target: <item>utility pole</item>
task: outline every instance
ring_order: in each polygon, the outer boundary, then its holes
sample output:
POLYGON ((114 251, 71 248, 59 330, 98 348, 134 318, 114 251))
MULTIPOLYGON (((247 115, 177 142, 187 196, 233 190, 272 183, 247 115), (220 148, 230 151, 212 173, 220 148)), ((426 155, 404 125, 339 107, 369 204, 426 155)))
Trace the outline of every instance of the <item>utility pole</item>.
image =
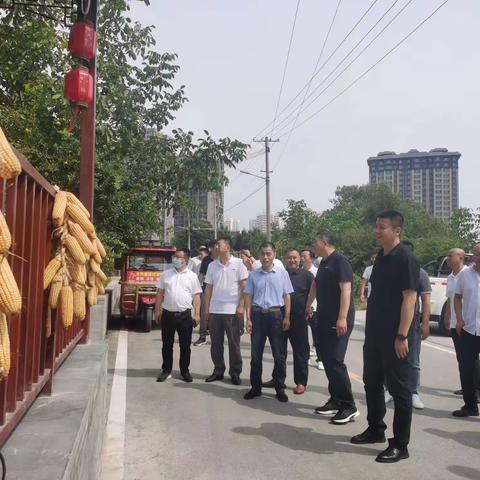
POLYGON ((266 135, 263 139, 257 140, 253 139, 254 142, 259 143, 264 143, 265 149, 265 170, 261 172, 265 173, 264 181, 265 179, 266 195, 266 216, 267 220, 266 224, 267 234, 267 240, 271 242, 271 215, 270 192, 270 173, 272 173, 269 168, 269 158, 270 148, 269 144, 279 142, 279 139, 273 140, 266 135))

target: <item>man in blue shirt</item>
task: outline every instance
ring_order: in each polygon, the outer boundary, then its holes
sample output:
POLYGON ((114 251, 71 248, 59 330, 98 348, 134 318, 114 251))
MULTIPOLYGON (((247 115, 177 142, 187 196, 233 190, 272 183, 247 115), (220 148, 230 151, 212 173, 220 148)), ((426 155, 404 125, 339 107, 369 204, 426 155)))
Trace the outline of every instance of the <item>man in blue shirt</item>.
POLYGON ((276 252, 274 244, 270 242, 264 242, 260 248, 260 259, 262 267, 250 273, 244 290, 247 316, 246 327, 247 332, 251 334, 251 370, 250 374, 251 390, 245 394, 244 399, 249 400, 261 395, 262 381, 262 366, 264 346, 268 337, 271 346, 274 363, 273 376, 278 401, 287 402, 288 398, 285 392, 286 364, 286 356, 283 332, 287 331, 290 326, 290 313, 291 305, 290 294, 293 293, 293 288, 287 271, 274 266, 274 261, 276 252))

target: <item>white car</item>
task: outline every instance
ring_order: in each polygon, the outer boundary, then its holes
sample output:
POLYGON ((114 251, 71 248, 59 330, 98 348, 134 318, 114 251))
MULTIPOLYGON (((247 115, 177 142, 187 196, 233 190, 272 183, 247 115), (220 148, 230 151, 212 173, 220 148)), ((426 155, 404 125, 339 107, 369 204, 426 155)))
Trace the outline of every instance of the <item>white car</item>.
MULTIPOLYGON (((447 262, 447 257, 439 257, 438 259, 427 263, 422 267, 429 275, 432 290, 431 297, 431 314, 430 321, 438 323, 440 331, 446 335, 450 335, 450 331, 445 327, 444 318, 446 311, 447 300, 446 296, 447 278, 451 271, 451 270, 447 262)), ((472 261, 472 254, 466 254, 466 264, 469 265, 472 261)))

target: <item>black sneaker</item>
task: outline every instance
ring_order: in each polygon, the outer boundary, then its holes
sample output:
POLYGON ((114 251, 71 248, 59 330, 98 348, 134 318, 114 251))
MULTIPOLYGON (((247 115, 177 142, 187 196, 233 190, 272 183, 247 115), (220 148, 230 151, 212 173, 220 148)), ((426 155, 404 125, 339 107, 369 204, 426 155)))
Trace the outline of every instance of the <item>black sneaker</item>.
POLYGON ((460 409, 453 412, 452 413, 453 416, 458 417, 462 417, 479 416, 479 411, 477 407, 477 409, 473 409, 469 408, 464 405, 460 409))
POLYGON ((206 338, 201 337, 198 339, 192 344, 195 346, 199 346, 207 344, 206 338))
POLYGON ((185 382, 190 383, 194 380, 193 379, 189 371, 184 371, 186 372, 182 372, 181 375, 182 378, 185 382))
POLYGON ((331 420, 332 423, 337 424, 344 424, 348 423, 353 420, 360 415, 359 411, 355 408, 349 408, 345 409, 340 409, 334 416, 331 420))
POLYGON ((245 394, 243 398, 246 400, 250 400, 257 397, 261 396, 261 391, 259 391, 251 389, 245 394))
POLYGON ((289 402, 288 401, 288 397, 285 392, 286 391, 282 389, 277 391, 276 396, 277 400, 283 403, 289 402))
POLYGON ((340 407, 334 402, 330 400, 325 403, 326 404, 320 407, 317 407, 314 411, 315 414, 324 415, 335 415, 340 409, 340 407))
POLYGON ((168 379, 171 378, 171 372, 169 371, 162 370, 160 374, 157 378, 156 381, 159 382, 163 382, 168 379))

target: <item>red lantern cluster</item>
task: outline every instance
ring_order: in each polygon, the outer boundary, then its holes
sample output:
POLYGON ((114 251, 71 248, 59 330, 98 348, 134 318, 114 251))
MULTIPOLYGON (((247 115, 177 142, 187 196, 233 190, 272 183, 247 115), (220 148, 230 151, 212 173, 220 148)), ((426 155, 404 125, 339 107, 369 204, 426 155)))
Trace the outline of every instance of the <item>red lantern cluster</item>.
MULTIPOLYGON (((88 69, 88 68, 81 66, 72 69, 65 77, 64 96, 76 106, 76 111, 80 107, 87 107, 92 102, 94 93, 94 80, 88 69)), ((75 23, 71 29, 69 38, 68 49, 73 56, 86 61, 90 61, 96 56, 96 33, 92 24, 85 21, 80 21, 75 23)))

